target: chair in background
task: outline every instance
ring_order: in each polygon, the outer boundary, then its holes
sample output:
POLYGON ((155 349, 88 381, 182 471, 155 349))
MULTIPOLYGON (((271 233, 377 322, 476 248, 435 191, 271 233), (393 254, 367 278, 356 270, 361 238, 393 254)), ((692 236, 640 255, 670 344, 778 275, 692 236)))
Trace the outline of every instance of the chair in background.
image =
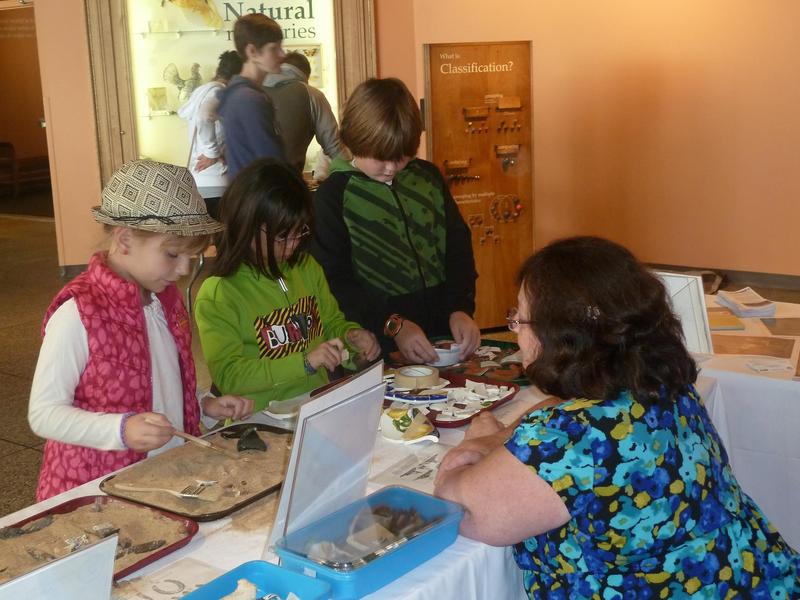
POLYGON ((0 142, 0 186, 7 185, 11 187, 13 198, 18 197, 21 186, 50 183, 50 169, 47 155, 41 156, 18 158, 13 144, 9 142, 0 142))
POLYGON ((13 144, 6 142, 0 142, 0 185, 9 185, 12 189, 12 196, 16 198, 19 192, 19 180, 18 165, 16 157, 16 153, 13 144))

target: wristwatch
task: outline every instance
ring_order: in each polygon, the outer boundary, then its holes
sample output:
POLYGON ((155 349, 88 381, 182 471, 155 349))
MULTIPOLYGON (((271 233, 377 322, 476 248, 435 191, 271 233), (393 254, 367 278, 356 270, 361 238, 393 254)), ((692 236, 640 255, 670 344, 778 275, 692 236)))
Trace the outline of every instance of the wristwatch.
POLYGON ((404 318, 398 314, 393 314, 389 316, 384 325, 383 330, 384 335, 390 338, 394 338, 398 334, 402 328, 404 322, 404 318))

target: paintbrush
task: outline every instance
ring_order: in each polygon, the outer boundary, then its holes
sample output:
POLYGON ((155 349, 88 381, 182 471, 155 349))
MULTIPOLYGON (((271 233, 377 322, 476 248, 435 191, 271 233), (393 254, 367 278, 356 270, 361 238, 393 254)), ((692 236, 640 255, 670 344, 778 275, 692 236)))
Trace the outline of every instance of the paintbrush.
MULTIPOLYGON (((215 451, 221 453, 230 458, 237 459, 244 458, 236 452, 216 445, 209 441, 175 429, 173 435, 195 444, 215 451)), ((145 417, 145 422, 155 425, 160 425, 146 418, 145 417)))
POLYGON ((243 458, 236 452, 216 445, 209 441, 186 433, 181 431, 175 430, 174 435, 187 441, 210 449, 222 453, 230 458, 237 459, 243 458))

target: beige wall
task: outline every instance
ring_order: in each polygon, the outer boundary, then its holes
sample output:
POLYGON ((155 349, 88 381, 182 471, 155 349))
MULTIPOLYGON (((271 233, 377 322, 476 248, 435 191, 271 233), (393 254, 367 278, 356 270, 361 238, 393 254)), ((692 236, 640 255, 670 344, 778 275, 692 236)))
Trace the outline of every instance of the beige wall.
POLYGON ((642 1, 638 0, 519 0, 491 3, 475 0, 397 1, 377 0, 379 74, 401 76, 420 97, 424 93, 422 44, 476 41, 532 40, 533 54, 535 237, 537 247, 566 234, 600 234, 625 243, 645 261, 738 270, 800 275, 800 175, 800 2, 789 0, 642 1), (408 65, 409 41, 413 40, 414 66, 408 65))
POLYGON ((39 124, 39 118, 43 116, 42 101, 42 91, 40 86, 33 7, 0 11, 0 81, 4 90, 0 95, 0 141, 11 142, 14 146, 18 158, 43 156, 47 154, 46 136, 39 124))
POLYGON ((35 15, 45 115, 47 122, 47 138, 53 182, 53 192, 60 265, 86 264, 102 237, 101 228, 91 218, 90 207, 99 203, 100 183, 84 4, 83 0, 36 0, 35 15))

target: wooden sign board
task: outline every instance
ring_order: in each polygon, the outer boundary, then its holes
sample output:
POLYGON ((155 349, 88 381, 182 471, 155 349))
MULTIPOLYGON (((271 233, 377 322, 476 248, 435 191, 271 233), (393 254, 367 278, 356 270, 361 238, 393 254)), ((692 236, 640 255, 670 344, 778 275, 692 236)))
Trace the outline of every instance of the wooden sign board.
POLYGON ((516 273, 521 264, 533 251, 533 226, 531 56, 530 42, 496 42, 490 43, 426 44, 426 120, 428 156, 443 172, 463 216, 470 228, 478 273, 476 322, 483 328, 502 326, 507 309, 516 305, 516 273))

